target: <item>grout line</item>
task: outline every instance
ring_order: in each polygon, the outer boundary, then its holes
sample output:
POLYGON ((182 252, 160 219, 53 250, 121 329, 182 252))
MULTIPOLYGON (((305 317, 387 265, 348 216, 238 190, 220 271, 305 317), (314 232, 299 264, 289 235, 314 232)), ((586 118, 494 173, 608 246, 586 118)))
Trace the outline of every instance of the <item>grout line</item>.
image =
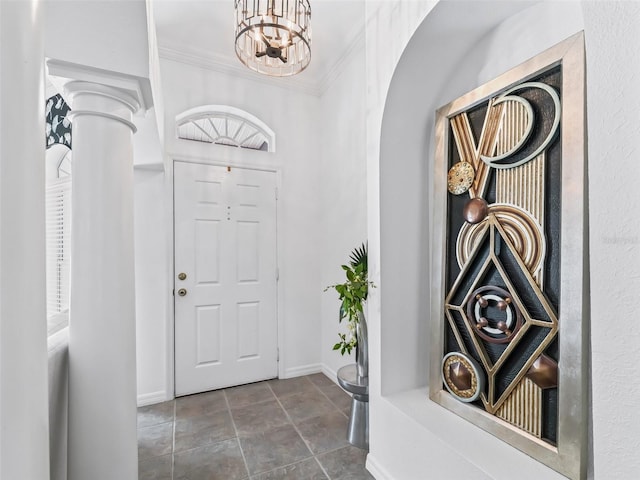
POLYGON ((177 410, 176 402, 177 404, 175 397, 173 400, 173 417, 171 422, 172 426, 171 435, 171 480, 173 480, 174 474, 174 470, 176 447, 176 408, 177 410))
MULTIPOLYGON (((349 415, 344 412, 323 390, 321 388, 314 384, 319 391, 340 413, 348 419, 349 419, 349 415)), ((352 396, 347 392, 345 390, 338 386, 344 393, 352 399, 352 396)))
POLYGON ((247 474, 247 480, 251 477, 250 471, 242 445, 240 440, 238 431, 235 422, 228 398, 226 393, 226 389, 222 389, 223 394, 229 415, 231 419, 235 435, 236 440, 241 453, 247 474))
POLYGON ((312 455, 311 457, 304 458, 296 461, 292 463, 276 467, 270 470, 260 472, 256 474, 253 478, 271 473, 276 471, 282 469, 292 466, 314 459, 319 465, 321 469, 326 476, 328 480, 331 480, 328 474, 318 460, 316 456, 312 455))
MULTIPOLYGON (((268 385, 275 397, 279 405, 285 414, 285 415, 299 436, 303 441, 308 450, 312 457, 314 454, 309 446, 308 442, 307 442, 295 423, 287 411, 282 404, 280 400, 271 387, 271 385, 268 385)), ((296 463, 298 462, 293 462, 296 463)))
MULTIPOLYGON (((271 470, 260 472, 255 475, 251 475, 248 465, 247 459, 240 440, 240 436, 234 419, 230 403, 225 389, 222 390, 228 414, 230 415, 237 443, 240 449, 246 471, 248 476, 243 478, 247 480, 255 479, 258 475, 262 475, 307 461, 312 458, 314 459, 327 479, 331 480, 330 475, 320 461, 317 455, 322 455, 329 454, 348 447, 348 445, 325 451, 316 455, 311 449, 308 443, 297 426, 268 381, 264 381, 291 425, 299 436, 303 441, 309 452, 310 456, 298 460, 290 464, 279 466, 271 470)), ((177 400, 173 399, 173 405, 171 467, 171 478, 174 479, 176 474, 175 469, 175 455, 177 408, 177 400)), ((308 375, 301 377, 306 379, 309 383, 327 399, 334 408, 348 418, 348 415, 343 412, 328 396, 319 385, 310 380, 308 375)), ((258 405, 270 400, 266 400, 263 402, 258 402, 247 406, 258 405)), ((193 447, 198 448, 199 446, 193 447)))
POLYGON ((172 440, 171 463, 171 479, 174 480, 175 470, 175 439, 176 427, 177 405, 177 401, 175 398, 173 401, 173 425, 172 440))
POLYGON ((324 474, 328 480, 331 480, 331 478, 329 474, 318 458, 317 456, 312 457, 314 458, 316 462, 319 466, 321 470, 324 474))
MULTIPOLYGON (((289 414, 282 404, 279 397, 275 393, 269 384, 267 384, 276 398, 276 400, 291 423, 294 429, 298 434, 305 444, 311 454, 311 458, 315 459, 318 464, 328 480, 331 480, 328 473, 319 461, 314 453, 309 446, 308 442, 306 440, 289 414)), ((321 390, 315 384, 308 379, 308 376, 305 376, 308 382, 312 384, 316 389, 321 390)), ((308 459, 303 459, 294 463, 298 463, 308 459)), ((277 468, 283 468, 282 466, 277 468)))

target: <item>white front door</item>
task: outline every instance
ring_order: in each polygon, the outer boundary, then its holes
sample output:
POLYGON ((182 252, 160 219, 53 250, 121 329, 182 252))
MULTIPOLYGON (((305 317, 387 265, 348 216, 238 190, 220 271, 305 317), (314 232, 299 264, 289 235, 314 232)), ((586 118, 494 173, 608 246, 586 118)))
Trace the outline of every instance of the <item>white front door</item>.
POLYGON ((277 377, 276 256, 276 192, 275 173, 244 169, 175 162, 174 174, 175 296, 175 395, 183 395, 277 377))

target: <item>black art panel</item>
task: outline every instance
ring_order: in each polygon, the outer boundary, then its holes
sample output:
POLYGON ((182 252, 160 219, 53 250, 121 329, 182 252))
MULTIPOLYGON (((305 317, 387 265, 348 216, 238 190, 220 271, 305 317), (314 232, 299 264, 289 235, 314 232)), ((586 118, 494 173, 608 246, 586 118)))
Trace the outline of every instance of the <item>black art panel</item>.
POLYGON ((486 101, 448 119, 448 178, 445 288, 443 381, 446 389, 460 401, 470 403, 551 444, 555 444, 558 418, 557 383, 559 354, 558 341, 560 290, 560 212, 562 157, 560 135, 562 70, 557 66, 531 79, 498 92, 486 101))

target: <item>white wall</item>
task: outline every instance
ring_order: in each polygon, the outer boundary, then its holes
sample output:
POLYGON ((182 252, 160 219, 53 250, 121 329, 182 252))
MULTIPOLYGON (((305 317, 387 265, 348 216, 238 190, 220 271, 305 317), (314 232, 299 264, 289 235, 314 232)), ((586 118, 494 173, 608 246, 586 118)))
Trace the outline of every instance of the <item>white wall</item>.
MULTIPOLYGON (((280 272, 278 314, 280 322, 280 375, 286 377, 321 371, 320 338, 321 331, 320 310, 320 199, 320 166, 318 121, 319 101, 317 97, 263 84, 257 74, 255 80, 244 79, 161 58, 161 70, 164 93, 165 165, 170 185, 173 159, 275 170, 279 172, 278 229, 278 251, 280 272), (229 105, 247 111, 269 125, 276 133, 276 153, 266 153, 183 140, 176 138, 175 116, 191 108, 204 105, 229 105)), ((139 401, 154 397, 156 391, 165 390, 167 399, 172 397, 172 346, 173 316, 170 298, 165 312, 160 316, 146 312, 145 340, 139 343, 138 358, 147 366, 139 379, 139 401), (164 371, 164 365, 155 361, 168 358, 168 379, 164 371), (154 332, 168 332, 168 339, 154 332)), ((166 292, 170 293, 173 286, 171 245, 167 245, 164 258, 159 260, 162 271, 156 271, 166 292)), ((148 209, 158 208, 171 192, 167 189, 155 205, 150 200, 159 194, 159 182, 154 181, 153 192, 142 193, 148 209)), ((172 215, 170 203, 165 203, 164 236, 171 229, 172 215)), ((159 238, 148 233, 138 241, 142 249, 151 247, 159 238)))
POLYGON ((145 78, 149 76, 149 57, 147 35, 146 9, 144 0, 113 1, 105 0, 48 0, 44 2, 45 14, 45 57, 145 78))
POLYGON ((202 162, 220 162, 233 165, 248 165, 280 170, 280 184, 278 206, 278 245, 280 274, 279 291, 279 315, 282 328, 280 349, 281 373, 285 376, 291 376, 309 369, 318 370, 320 366, 320 347, 317 340, 320 334, 318 283, 320 259, 317 253, 319 231, 319 162, 318 147, 319 137, 316 119, 319 106, 317 97, 261 83, 261 76, 256 73, 254 81, 167 60, 162 60, 161 65, 164 90, 166 150, 166 159, 189 159, 202 162), (276 153, 251 151, 178 139, 175 134, 175 116, 190 108, 202 105, 229 105, 247 111, 267 124, 276 134, 276 153))
POLYGON ((167 324, 167 309, 171 288, 168 284, 167 265, 169 254, 166 229, 168 212, 166 206, 165 175, 163 171, 134 168, 134 224, 135 248, 137 378, 138 405, 160 402, 171 396, 168 387, 170 371, 169 366, 170 356, 166 353, 170 347, 170 337, 167 324))
POLYGON ((155 121, 155 131, 161 145, 164 145, 164 112, 162 83, 160 71, 160 64, 159 51, 157 37, 157 30, 153 11, 154 7, 154 0, 145 0, 147 17, 148 43, 149 67, 149 76, 152 93, 154 107, 155 121))
MULTIPOLYGON (((333 290, 322 293, 327 285, 341 283, 345 280, 345 273, 339 266, 347 264, 350 252, 367 240, 366 211, 366 176, 365 135, 366 101, 364 47, 364 35, 362 35, 344 63, 345 67, 321 98, 321 126, 322 140, 320 145, 321 185, 321 237, 319 254, 322 259, 321 270, 321 282, 318 289, 321 299, 322 334, 320 338, 323 368, 327 375, 335 380, 337 370, 343 365, 355 362, 355 353, 343 356, 331 349, 338 340, 338 331, 345 332, 344 321, 341 327, 338 322, 339 301, 337 293, 333 290)), ((365 28, 363 24, 355 24, 354 28, 365 28)))
POLYGON ((624 176, 634 168, 638 129, 638 99, 620 94, 633 91, 639 68, 638 60, 630 53, 637 50, 638 6, 632 2, 545 2, 526 11, 523 2, 439 2, 416 32, 403 56, 371 63, 380 50, 376 38, 393 38, 398 40, 388 47, 394 57, 433 5, 400 1, 368 6, 367 56, 368 111, 375 113, 367 128, 370 245, 379 239, 379 248, 370 249, 373 279, 382 284, 370 307, 371 364, 371 450, 367 463, 378 479, 465 478, 514 479, 546 479, 565 478, 428 400, 427 384, 429 333, 426 328, 430 274, 428 259, 428 210, 429 163, 433 155, 433 116, 436 108, 520 63, 585 27, 587 46, 591 252, 593 434, 593 465, 589 466, 595 478, 636 478, 638 469, 638 415, 631 416, 640 388, 618 369, 638 342, 637 329, 611 328, 608 318, 626 318, 638 291, 638 223, 629 222, 625 207, 638 195, 611 192, 632 192, 638 175, 624 176), (383 132, 378 156, 377 133, 383 132), (384 120, 378 115, 386 101, 384 120), (397 218, 400 207, 406 215, 397 218), (511 14, 509 21, 495 26, 511 14))
POLYGON ((157 117, 158 113, 156 105, 143 115, 136 116, 134 120, 137 130, 134 136, 134 166, 145 168, 153 168, 161 170, 163 166, 163 160, 164 158, 162 144, 160 138, 159 127, 157 124, 157 117))
POLYGON ((640 223, 629 217, 630 207, 638 201, 637 185, 640 177, 636 169, 638 153, 640 97, 633 93, 640 75, 640 59, 635 53, 640 47, 640 4, 633 2, 582 2, 586 36, 590 227, 592 388, 594 461, 595 478, 635 478, 640 470, 640 415, 637 408, 640 385, 634 381, 628 368, 632 369, 640 339, 640 330, 623 324, 611 329, 610 320, 628 318, 637 302, 640 285, 640 223))
POLYGON ((41 28, 46 20, 38 2, 0 2, 0 478, 49 479, 49 421, 47 395, 47 353, 45 243, 45 156, 43 139, 44 117, 43 59, 44 39, 41 28))

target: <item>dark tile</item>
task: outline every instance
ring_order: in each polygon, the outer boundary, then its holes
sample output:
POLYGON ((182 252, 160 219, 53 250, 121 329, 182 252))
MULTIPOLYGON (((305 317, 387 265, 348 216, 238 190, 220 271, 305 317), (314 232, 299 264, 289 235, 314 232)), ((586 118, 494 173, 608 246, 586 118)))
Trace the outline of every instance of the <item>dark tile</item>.
POLYGON ((173 421, 174 415, 174 401, 165 402, 141 407, 138 408, 137 422, 138 428, 142 428, 168 422, 173 421))
POLYGON ((336 408, 320 391, 310 391, 288 396, 280 399, 280 401, 286 411, 290 416, 295 424, 306 419, 336 410, 336 408))
POLYGON ((341 449, 318 455, 317 458, 329 476, 333 480, 369 480, 374 478, 365 468, 365 464, 367 452, 358 448, 352 446, 348 446, 341 449))
POLYGON ((173 422, 166 423, 138 429, 138 454, 140 461, 148 458, 160 456, 172 453, 173 435, 173 422))
POLYGON ((341 412, 336 411, 300 422, 297 426, 300 433, 313 453, 317 454, 343 447, 348 445, 347 436, 348 420, 341 412))
POLYGON ((252 480, 326 480, 327 478, 315 459, 312 458, 298 463, 294 464, 252 477, 252 480))
POLYGON ((217 412, 211 415, 185 418, 176 420, 175 433, 175 452, 186 450, 211 444, 233 437, 236 435, 229 412, 225 410, 217 412))
POLYGON ((242 480, 248 478, 248 474, 237 439, 233 438, 210 445, 192 449, 175 454, 174 465, 174 480, 242 480))
POLYGON ((272 428, 290 423, 280 404, 274 400, 232 409, 232 415, 238 435, 258 433, 272 428))
POLYGON ((291 425, 278 427, 256 434, 239 436, 240 443, 246 459, 249 470, 252 475, 288 465, 310 457, 311 453, 302 439, 291 425))
POLYGON ((268 382, 274 393, 279 398, 307 391, 315 391, 315 385, 310 382, 306 377, 295 377, 297 378, 283 379, 276 379, 268 382))
POLYGON ((352 397, 347 393, 339 386, 334 385, 330 387, 326 387, 322 389, 322 393, 327 396, 332 403, 339 409, 344 412, 345 410, 347 414, 350 412, 352 397))
POLYGON ((224 390, 227 399, 231 408, 239 407, 274 399, 273 393, 266 382, 260 382, 231 388, 224 390))
POLYGON ((222 390, 207 392, 199 394, 182 397, 176 399, 176 419, 181 419, 212 414, 227 409, 226 399, 222 390))
POLYGON ((150 458, 139 462, 139 469, 138 480, 172 480, 172 455, 168 454, 163 456, 150 458))
POLYGON ((318 373, 316 374, 308 375, 307 378, 313 383, 317 386, 322 388, 323 387, 337 386, 338 385, 327 376, 323 373, 318 373))

